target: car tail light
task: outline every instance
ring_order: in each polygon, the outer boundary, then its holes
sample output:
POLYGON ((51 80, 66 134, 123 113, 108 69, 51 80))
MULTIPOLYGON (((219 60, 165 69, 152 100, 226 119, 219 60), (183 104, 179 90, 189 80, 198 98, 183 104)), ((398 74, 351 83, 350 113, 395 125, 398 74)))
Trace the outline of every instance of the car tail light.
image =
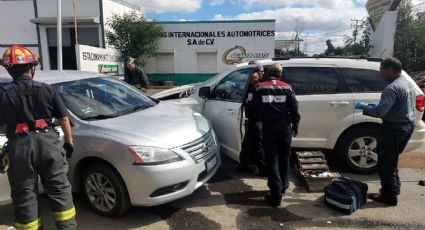
POLYGON ((423 95, 418 95, 416 98, 416 109, 420 112, 424 112, 425 106, 425 96, 423 95))

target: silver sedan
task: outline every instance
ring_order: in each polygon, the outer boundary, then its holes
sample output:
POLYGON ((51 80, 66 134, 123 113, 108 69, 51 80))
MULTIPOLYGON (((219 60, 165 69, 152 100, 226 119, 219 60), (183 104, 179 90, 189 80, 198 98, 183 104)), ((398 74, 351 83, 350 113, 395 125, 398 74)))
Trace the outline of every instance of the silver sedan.
MULTIPOLYGON (((81 192, 88 203, 97 213, 106 216, 116 216, 125 212, 131 205, 150 206, 164 203, 190 195, 214 175, 221 163, 216 136, 209 122, 200 114, 188 108, 173 105, 166 102, 160 102, 147 96, 135 88, 111 77, 102 76, 92 73, 73 71, 41 71, 36 73, 35 80, 51 84, 56 88, 69 111, 69 115, 73 129, 73 135, 75 146, 75 153, 69 161, 69 176, 75 192, 81 192)), ((10 81, 10 79, 0 77, 0 81, 10 81)))

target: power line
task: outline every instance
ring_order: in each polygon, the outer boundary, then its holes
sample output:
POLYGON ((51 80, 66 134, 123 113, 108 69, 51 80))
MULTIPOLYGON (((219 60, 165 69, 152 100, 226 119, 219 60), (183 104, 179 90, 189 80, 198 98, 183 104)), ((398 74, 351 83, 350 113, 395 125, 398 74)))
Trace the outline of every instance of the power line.
POLYGON ((341 30, 328 32, 321 34, 315 35, 311 35, 308 37, 322 37, 327 36, 331 34, 342 32, 352 29, 350 28, 352 27, 341 30))

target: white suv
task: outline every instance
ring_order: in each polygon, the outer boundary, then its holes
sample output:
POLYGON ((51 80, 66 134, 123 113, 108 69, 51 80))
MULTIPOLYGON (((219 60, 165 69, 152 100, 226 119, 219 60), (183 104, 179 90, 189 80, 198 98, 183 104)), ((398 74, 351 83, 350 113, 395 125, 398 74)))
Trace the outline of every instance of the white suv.
MULTIPOLYGON (((379 124, 382 120, 362 115, 362 110, 355 110, 354 105, 356 101, 371 103, 379 101, 381 92, 387 84, 379 75, 380 61, 376 59, 348 58, 289 58, 258 61, 266 68, 275 62, 284 65, 284 81, 292 85, 298 99, 301 118, 298 136, 293 139, 292 146, 299 149, 311 149, 330 150, 337 155, 338 161, 356 173, 370 173, 376 171, 377 157, 377 137, 379 124)), ((153 95, 156 99, 171 99, 175 103, 188 105, 197 110, 210 120, 218 136, 223 152, 235 160, 239 160, 239 154, 244 133, 244 123, 245 119, 242 105, 247 89, 249 77, 254 70, 256 66, 243 63, 215 76, 206 82, 172 89, 153 95)), ((414 84, 417 94, 416 128, 405 150, 410 152, 420 147, 425 138, 425 123, 421 120, 424 108, 424 93, 414 84)), ((413 82, 407 73, 403 71, 402 76, 413 82)))

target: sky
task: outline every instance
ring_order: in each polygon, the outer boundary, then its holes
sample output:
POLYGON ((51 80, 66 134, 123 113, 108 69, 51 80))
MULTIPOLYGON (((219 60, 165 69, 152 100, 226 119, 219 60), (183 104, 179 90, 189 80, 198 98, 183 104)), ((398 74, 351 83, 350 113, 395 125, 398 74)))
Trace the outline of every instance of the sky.
MULTIPOLYGON (((345 36, 351 36, 353 30, 351 27, 352 21, 357 19, 364 20, 368 15, 365 6, 367 0, 212 0, 208 1, 198 0, 127 0, 142 7, 146 17, 160 21, 192 21, 235 20, 275 19, 276 39, 292 39, 294 35, 294 31, 296 27, 300 28, 301 36, 305 41, 301 48, 306 53, 310 54, 323 53, 327 47, 325 43, 326 39, 331 39, 332 43, 335 47, 343 45, 345 36)), ((412 0, 414 6, 423 2, 424 4, 425 0, 412 0)), ((421 9, 425 10, 425 4, 417 6, 416 10, 421 9)))

